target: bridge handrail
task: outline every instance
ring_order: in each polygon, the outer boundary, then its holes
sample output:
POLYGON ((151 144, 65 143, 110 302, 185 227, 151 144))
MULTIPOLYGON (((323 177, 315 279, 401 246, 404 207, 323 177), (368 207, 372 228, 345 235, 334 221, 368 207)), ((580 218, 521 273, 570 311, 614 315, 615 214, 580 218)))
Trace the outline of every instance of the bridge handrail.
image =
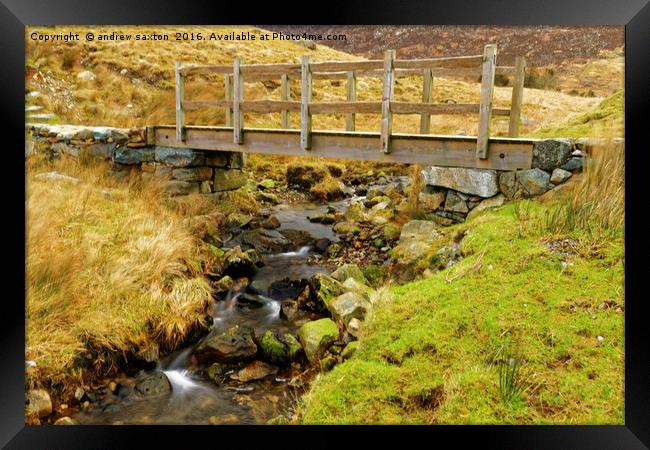
POLYGON ((243 140, 243 112, 264 113, 281 112, 281 128, 289 128, 289 112, 301 112, 301 144, 304 150, 310 149, 311 114, 346 113, 346 131, 355 131, 355 114, 382 114, 380 146, 384 152, 390 153, 390 137, 392 133, 392 114, 420 114, 420 134, 430 134, 430 115, 479 113, 479 132, 477 138, 477 157, 482 160, 487 158, 491 116, 509 116, 509 137, 517 137, 520 117, 525 67, 525 58, 517 56, 515 66, 496 66, 496 45, 486 45, 483 55, 460 56, 407 60, 395 59, 394 51, 387 51, 384 60, 336 61, 312 62, 305 55, 301 63, 261 64, 243 64, 241 58, 236 58, 234 65, 182 65, 178 61, 175 66, 176 84, 176 117, 177 139, 184 142, 185 130, 184 111, 206 108, 222 107, 226 109, 226 126, 232 126, 236 143, 241 144, 243 140), (481 103, 432 103, 432 80, 434 73, 451 68, 460 71, 482 67, 481 94, 481 103), (189 75, 224 74, 226 99, 222 100, 190 101, 184 99, 184 83, 189 75), (313 79, 347 79, 347 101, 337 102, 311 102, 311 84, 313 79), (243 99, 243 82, 250 82, 281 78, 281 100, 264 100, 248 101, 243 99), (423 76, 422 103, 393 101, 394 79, 398 77, 423 76), (385 80, 382 101, 356 101, 356 77, 381 77, 385 80), (514 75, 511 104, 511 109, 493 108, 492 103, 495 74, 514 75), (301 78, 301 101, 290 100, 289 82, 301 78))

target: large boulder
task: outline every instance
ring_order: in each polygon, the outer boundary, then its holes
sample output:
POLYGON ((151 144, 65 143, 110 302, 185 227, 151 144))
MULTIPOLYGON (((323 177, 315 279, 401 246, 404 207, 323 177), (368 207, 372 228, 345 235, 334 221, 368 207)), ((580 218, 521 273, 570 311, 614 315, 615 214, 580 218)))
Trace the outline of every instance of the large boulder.
POLYGON ((213 183, 214 191, 217 192, 232 190, 240 188, 246 184, 247 178, 243 171, 239 169, 228 169, 214 168, 213 183))
POLYGON ((165 183, 163 187, 166 194, 171 195, 169 196, 185 195, 193 193, 197 193, 200 191, 200 187, 198 183, 194 182, 183 181, 177 180, 170 180, 165 183))
POLYGON ((559 168, 557 168, 553 170, 553 171, 550 178, 550 182, 555 185, 560 184, 564 182, 569 179, 572 175, 572 172, 559 168))
POLYGON ((401 263, 406 264, 412 263, 425 255, 428 251, 433 240, 441 236, 441 234, 436 223, 432 221, 418 220, 414 220, 405 224, 402 228, 397 246, 393 250, 393 254, 401 263))
POLYGON ((362 296, 367 299, 369 298, 371 293, 372 293, 372 289, 366 284, 360 282, 355 279, 350 277, 343 282, 343 285, 347 292, 354 292, 362 296))
POLYGON ((200 166, 205 164, 205 156, 203 152, 197 151, 190 149, 163 147, 155 147, 154 153, 155 157, 155 161, 160 162, 173 167, 179 167, 200 166))
POLYGON ((427 212, 432 212, 438 209, 445 201, 446 197, 444 192, 438 192, 432 193, 420 192, 418 195, 418 205, 421 210, 427 212))
POLYGON ((335 320, 340 321, 346 326, 352 318, 356 318, 360 320, 364 319, 367 312, 371 306, 369 301, 361 294, 354 292, 348 292, 331 300, 327 303, 327 307, 335 320))
POLYGON ((230 246, 237 245, 244 247, 252 247, 262 253, 272 253, 289 250, 287 249, 292 246, 292 242, 281 233, 279 231, 262 228, 256 228, 258 229, 244 231, 228 243, 230 246))
POLYGON ((260 353, 263 359, 275 365, 282 366, 287 366, 301 355, 302 348, 298 340, 292 335, 288 333, 284 333, 276 335, 272 331, 267 330, 258 343, 260 353))
POLYGON ((194 355, 199 362, 208 363, 216 362, 223 363, 230 363, 242 361, 253 357, 257 352, 257 346, 254 341, 253 336, 253 329, 245 325, 236 325, 220 333, 209 337, 199 344, 195 350, 194 355))
POLYGON ((26 410, 27 414, 33 414, 40 418, 48 416, 52 413, 52 402, 49 393, 43 389, 34 389, 28 391, 26 395, 26 410))
POLYGON ((311 292, 310 299, 312 304, 306 304, 304 309, 311 310, 315 312, 319 312, 324 310, 328 301, 344 293, 345 289, 341 283, 333 278, 322 273, 316 273, 309 280, 309 284, 311 288, 311 292))
POLYGON ((515 199, 524 196, 523 188, 518 184, 516 177, 516 172, 512 171, 502 172, 499 177, 499 187, 500 191, 504 194, 506 198, 511 199, 515 199))
POLYGON ((556 168, 563 165, 568 159, 570 150, 571 142, 565 139, 547 139, 536 143, 533 148, 532 168, 538 168, 547 171, 551 171, 556 168))
POLYGON ((465 201, 458 192, 452 191, 454 190, 449 190, 446 195, 445 208, 446 212, 447 211, 462 213, 468 213, 469 209, 465 201))
POLYGON ((238 245, 224 254, 222 267, 223 273, 235 277, 252 275, 256 273, 259 265, 261 264, 261 258, 255 249, 250 249, 243 252, 238 245))
POLYGON ((138 148, 120 147, 116 147, 113 154, 113 161, 117 163, 129 165, 142 163, 143 162, 150 162, 154 161, 154 151, 150 148, 138 148))
POLYGON ((251 381, 260 380, 278 373, 278 367, 258 360, 249 363, 236 373, 238 374, 233 378, 243 383, 251 381))
POLYGON ((422 175, 426 185, 444 187, 468 194, 488 198, 498 193, 498 176, 495 170, 430 166, 422 170, 422 175))
POLYGON ((305 323, 300 329, 298 333, 298 338, 304 350, 308 360, 313 364, 317 364, 325 352, 339 337, 339 331, 335 322, 327 318, 322 319, 305 323))
POLYGON ((528 196, 536 196, 542 194, 553 187, 550 183, 550 175, 546 172, 538 168, 519 171, 516 174, 516 180, 525 190, 528 196))
POLYGON ((150 375, 147 375, 141 378, 135 385, 135 390, 143 396, 150 397, 163 395, 171 392, 172 388, 168 378, 163 372, 157 371, 150 375))
POLYGON ((505 202, 505 197, 502 193, 495 196, 482 201, 470 211, 467 217, 468 220, 478 215, 481 211, 485 211, 484 210, 501 206, 505 202))
POLYGON ((353 278, 359 282, 367 284, 368 281, 359 267, 355 264, 344 264, 331 273, 331 277, 338 281, 343 282, 349 278, 353 278))
POLYGON ((172 170, 172 177, 177 180, 188 181, 207 181, 211 179, 212 175, 212 167, 200 166, 202 167, 176 168, 172 170))

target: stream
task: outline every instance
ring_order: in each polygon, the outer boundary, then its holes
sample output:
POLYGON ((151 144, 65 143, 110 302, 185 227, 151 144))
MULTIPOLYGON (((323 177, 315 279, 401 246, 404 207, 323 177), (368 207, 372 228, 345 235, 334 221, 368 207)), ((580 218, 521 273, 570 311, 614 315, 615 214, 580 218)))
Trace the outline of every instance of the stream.
MULTIPOLYGON (((153 371, 146 371, 145 376, 163 372, 171 384, 171 391, 160 395, 146 396, 131 395, 138 377, 124 377, 118 380, 117 388, 112 392, 107 389, 98 396, 101 400, 90 404, 88 408, 77 413, 74 418, 82 424, 249 424, 264 423, 280 415, 289 417, 298 392, 290 380, 307 367, 282 369, 274 376, 242 384, 231 380, 218 385, 207 377, 192 359, 192 352, 200 342, 184 348, 160 360, 153 371)), ((242 308, 237 305, 237 298, 242 292, 232 288, 223 299, 214 301, 210 309, 213 320, 213 327, 204 339, 235 325, 250 325, 259 337, 267 330, 296 333, 300 324, 280 318, 281 301, 262 294, 264 305, 257 308, 242 308)), ((296 280, 309 277, 318 272, 329 274, 329 270, 317 262, 316 253, 308 246, 281 253, 263 255, 264 266, 250 279, 263 292, 268 292, 268 287, 272 282, 286 278, 296 280)), ((270 212, 278 218, 281 225, 279 230, 288 229, 307 231, 314 239, 327 238, 334 242, 338 240, 332 230, 332 226, 309 222, 307 216, 326 212, 328 205, 309 203, 300 203, 289 205, 278 205, 270 212)), ((340 212, 349 205, 350 199, 328 204, 340 212)))

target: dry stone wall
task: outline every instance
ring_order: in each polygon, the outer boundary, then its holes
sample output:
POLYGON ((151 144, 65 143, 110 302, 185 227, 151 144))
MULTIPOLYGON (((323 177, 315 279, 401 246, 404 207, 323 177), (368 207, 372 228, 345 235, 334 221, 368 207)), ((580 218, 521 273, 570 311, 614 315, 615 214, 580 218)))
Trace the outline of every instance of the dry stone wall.
POLYGON ((243 152, 218 152, 156 146, 148 143, 146 128, 121 129, 115 128, 41 124, 27 124, 26 129, 32 139, 26 143, 26 157, 38 151, 46 153, 48 157, 57 158, 64 154, 74 157, 108 161, 116 175, 121 176, 137 173, 144 179, 159 177, 166 179, 164 186, 167 193, 172 196, 194 193, 211 193, 236 189, 246 184, 246 178, 242 169, 245 161, 243 152))
POLYGON ((538 196, 558 185, 565 182, 576 172, 581 171, 587 159, 587 148, 589 140, 547 139, 536 143, 533 150, 532 168, 527 170, 509 171, 463 168, 453 168, 433 166, 422 169, 422 176, 426 185, 419 198, 421 208, 428 212, 439 223, 445 225, 463 221, 469 216, 489 207, 499 206, 506 200, 538 196))

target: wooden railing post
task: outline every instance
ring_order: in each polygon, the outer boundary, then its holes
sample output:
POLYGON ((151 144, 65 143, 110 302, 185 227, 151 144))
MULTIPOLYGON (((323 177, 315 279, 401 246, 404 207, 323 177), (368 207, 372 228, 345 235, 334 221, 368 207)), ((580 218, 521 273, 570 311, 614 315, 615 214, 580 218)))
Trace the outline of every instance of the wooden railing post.
MULTIPOLYGON (((423 82, 422 103, 432 103, 432 69, 424 69, 423 74, 423 82)), ((430 113, 422 113, 420 117, 420 134, 430 134, 430 113)))
POLYGON ((233 94, 233 74, 224 74, 225 101, 230 102, 225 109, 225 123, 227 127, 233 126, 233 103, 232 105, 234 95, 233 94))
POLYGON ((524 56, 517 56, 515 64, 515 74, 513 83, 511 104, 510 113, 509 129, 508 136, 511 137, 518 137, 519 133, 519 126, 525 76, 526 61, 524 56))
POLYGON ((394 93, 394 70, 395 50, 388 50, 385 52, 382 102, 381 113, 382 111, 381 124, 380 147, 384 153, 390 153, 390 137, 392 133, 392 115, 390 107, 390 102, 393 101, 394 93))
MULTIPOLYGON (((352 71, 347 71, 347 102, 356 102, 356 74, 352 71)), ((347 113, 346 116, 346 131, 355 131, 355 113, 347 113)))
POLYGON ((301 149, 308 150, 311 148, 311 129, 312 127, 311 114, 309 110, 309 103, 311 99, 312 83, 312 77, 310 67, 310 56, 305 54, 302 58, 301 73, 301 128, 300 141, 301 149))
POLYGON ((236 57, 234 61, 233 70, 233 83, 234 87, 233 98, 233 112, 234 144, 243 144, 243 114, 241 110, 241 103, 244 97, 243 93, 244 87, 243 78, 241 72, 242 57, 236 57))
MULTIPOLYGON (((290 83, 287 73, 281 75, 281 101, 290 101, 290 83)), ((281 128, 286 129, 290 128, 290 118, 289 111, 284 108, 281 112, 281 128)))
POLYGON ((178 60, 175 64, 175 79, 176 111, 176 139, 180 141, 185 141, 185 118, 182 103, 184 100, 184 89, 185 77, 180 72, 181 63, 178 60))
POLYGON ((482 159, 487 159, 488 151, 490 125, 492 112, 494 83, 496 64, 496 56, 497 50, 496 45, 485 45, 482 69, 481 91, 479 111, 479 125, 477 139, 477 158, 482 159))

